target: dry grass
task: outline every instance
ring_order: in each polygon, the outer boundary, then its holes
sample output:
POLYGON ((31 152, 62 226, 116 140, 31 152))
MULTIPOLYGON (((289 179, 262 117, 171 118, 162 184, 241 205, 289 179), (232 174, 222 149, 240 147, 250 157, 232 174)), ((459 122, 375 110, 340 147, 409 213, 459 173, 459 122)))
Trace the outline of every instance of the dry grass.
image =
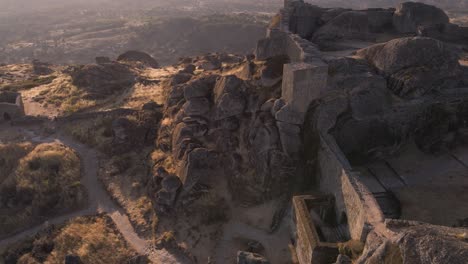
POLYGON ((68 124, 64 128, 65 132, 70 135, 75 139, 80 142, 87 145, 98 149, 102 152, 106 153, 109 151, 112 140, 112 118, 97 117, 99 118, 78 121, 68 124))
POLYGON ((66 75, 59 75, 53 82, 49 84, 47 89, 42 92, 39 97, 45 105, 52 105, 61 109, 65 114, 69 114, 74 113, 94 106, 98 103, 93 100, 82 99, 86 97, 86 92, 78 88, 72 84, 72 80, 70 76, 66 75))
POLYGON ((73 255, 79 257, 82 263, 100 263, 105 264, 126 263, 137 255, 127 244, 122 236, 116 229, 111 219, 106 216, 99 216, 97 217, 80 217, 73 220, 61 228, 55 228, 50 232, 35 238, 34 240, 26 241, 9 249, 3 256, 13 260, 18 259, 15 263, 22 264, 42 263, 51 264, 59 264, 64 263, 66 255, 73 255))
POLYGON ((53 76, 49 76, 45 77, 42 77, 36 78, 20 81, 2 86, 1 85, 0 90, 5 91, 10 91, 15 92, 23 90, 31 89, 42 85, 50 84, 57 77, 53 76))
POLYGON ((1 166, 0 175, 0 184, 6 179, 7 179, 14 169, 18 166, 19 160, 25 156, 33 147, 31 143, 26 142, 24 143, 20 143, 0 144, 0 168, 1 166))
MULTIPOLYGON (((49 216, 75 209, 84 204, 86 200, 86 195, 85 190, 80 181, 81 175, 81 169, 80 160, 74 151, 63 145, 58 143, 52 143, 48 144, 41 144, 37 146, 25 156, 18 155, 18 160, 15 168, 12 168, 9 175, 0 185, 0 235, 7 234, 24 228, 34 223, 45 219, 49 216)), ((13 160, 9 164, 15 164, 13 160)), ((19 153, 24 155, 24 151, 19 153)))
POLYGON ((99 218, 90 221, 85 218, 79 218, 63 229, 54 240, 56 246, 48 259, 46 263, 63 263, 65 256, 71 253, 80 257, 83 263, 126 263, 135 253, 129 249, 121 235, 114 230, 116 229, 110 226, 109 221, 103 218, 99 218))
POLYGON ((158 220, 153 208, 151 199, 148 195, 148 190, 146 184, 149 180, 147 172, 148 168, 145 161, 150 150, 148 147, 147 149, 141 149, 137 152, 130 152, 122 155, 114 156, 105 160, 101 163, 101 167, 99 171, 99 177, 106 187, 109 193, 125 210, 133 225, 140 233, 144 233, 150 235, 157 229, 157 224, 158 220))

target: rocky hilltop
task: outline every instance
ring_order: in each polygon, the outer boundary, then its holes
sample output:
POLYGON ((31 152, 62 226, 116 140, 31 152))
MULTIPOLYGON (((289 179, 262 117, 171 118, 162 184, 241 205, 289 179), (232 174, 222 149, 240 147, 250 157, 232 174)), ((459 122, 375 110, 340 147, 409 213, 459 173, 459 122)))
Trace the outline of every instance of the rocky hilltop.
POLYGON ((318 7, 298 0, 287 0, 251 56, 216 53, 181 58, 172 66, 161 66, 157 58, 139 51, 128 51, 115 58, 99 56, 93 64, 61 66, 35 61, 31 64, 0 66, 0 91, 16 94, 17 102, 0 102, 0 164, 9 168, 0 174, 0 196, 1 224, 10 224, 0 235, 0 255, 6 263, 121 263, 126 258, 131 263, 271 263, 275 264, 298 263, 463 263, 468 257, 466 191, 468 187, 468 37, 467 28, 450 22, 448 15, 442 9, 425 4, 408 2, 389 9, 351 9, 318 7), (53 142, 73 158, 44 149, 47 158, 37 158, 40 150, 53 142), (72 180, 52 181, 68 175, 70 164, 75 167, 72 180), (15 212, 27 216, 20 222, 9 216, 15 212), (21 115, 3 115, 13 109, 20 110, 21 115), (108 255, 110 247, 120 249, 112 256, 108 255), (113 238, 107 242, 102 234, 113 238))

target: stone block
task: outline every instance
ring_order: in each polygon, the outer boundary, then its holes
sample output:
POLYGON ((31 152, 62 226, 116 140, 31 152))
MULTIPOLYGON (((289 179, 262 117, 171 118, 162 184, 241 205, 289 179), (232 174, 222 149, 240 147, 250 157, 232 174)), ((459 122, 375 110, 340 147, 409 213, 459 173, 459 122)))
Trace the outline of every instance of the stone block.
POLYGON ((290 104, 290 109, 295 112, 302 113, 306 113, 310 104, 313 100, 318 99, 320 95, 326 88, 328 76, 328 66, 322 62, 318 62, 314 64, 302 63, 298 63, 284 64, 282 93, 282 97, 289 106, 290 104))

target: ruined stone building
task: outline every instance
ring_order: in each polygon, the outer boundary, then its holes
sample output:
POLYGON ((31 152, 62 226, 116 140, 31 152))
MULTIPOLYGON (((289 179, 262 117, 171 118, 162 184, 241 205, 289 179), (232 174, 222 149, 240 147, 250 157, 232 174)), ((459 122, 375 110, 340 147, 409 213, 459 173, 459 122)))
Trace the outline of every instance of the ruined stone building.
POLYGON ((23 116, 24 114, 24 110, 21 96, 19 93, 11 92, 0 92, 0 106, 1 122, 9 121, 23 116))
POLYGON ((358 264, 387 258, 392 248, 398 247, 403 263, 464 263, 468 258, 468 250, 458 236, 464 232, 460 227, 466 227, 468 216, 468 144, 468 62, 462 58, 467 51, 468 39, 467 29, 450 23, 444 11, 432 6, 418 3, 403 3, 395 9, 371 9, 367 10, 327 9, 311 5, 299 0, 285 0, 284 7, 278 16, 279 20, 268 29, 267 37, 259 42, 256 54, 258 60, 270 60, 279 56, 288 56, 289 62, 284 65, 281 99, 274 104, 281 106, 275 115, 283 148, 289 155, 304 164, 296 176, 303 177, 313 191, 310 195, 293 197, 293 239, 300 264, 321 263, 333 263, 339 255, 339 243, 354 240, 367 244, 358 264))

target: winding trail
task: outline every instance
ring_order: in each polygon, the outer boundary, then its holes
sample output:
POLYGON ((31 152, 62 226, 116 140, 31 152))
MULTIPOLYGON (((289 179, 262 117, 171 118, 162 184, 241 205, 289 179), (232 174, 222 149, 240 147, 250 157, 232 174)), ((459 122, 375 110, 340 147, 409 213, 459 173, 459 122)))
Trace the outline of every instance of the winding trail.
POLYGON ((33 227, 10 237, 0 240, 0 248, 5 248, 10 244, 18 242, 24 239, 35 235, 41 230, 51 224, 61 224, 66 222, 71 219, 81 216, 93 215, 106 212, 113 221, 118 229, 130 246, 132 246, 137 253, 141 255, 146 255, 154 263, 170 264, 185 263, 188 261, 181 260, 171 254, 165 250, 157 250, 153 248, 151 242, 140 237, 135 231, 129 219, 124 210, 113 201, 98 179, 99 159, 98 152, 82 144, 76 142, 69 138, 62 135, 57 135, 46 137, 37 136, 34 131, 23 129, 24 133, 31 137, 33 142, 44 143, 56 142, 61 143, 75 150, 78 154, 81 160, 82 168, 82 183, 88 191, 88 204, 86 209, 53 218, 38 226, 33 227))

